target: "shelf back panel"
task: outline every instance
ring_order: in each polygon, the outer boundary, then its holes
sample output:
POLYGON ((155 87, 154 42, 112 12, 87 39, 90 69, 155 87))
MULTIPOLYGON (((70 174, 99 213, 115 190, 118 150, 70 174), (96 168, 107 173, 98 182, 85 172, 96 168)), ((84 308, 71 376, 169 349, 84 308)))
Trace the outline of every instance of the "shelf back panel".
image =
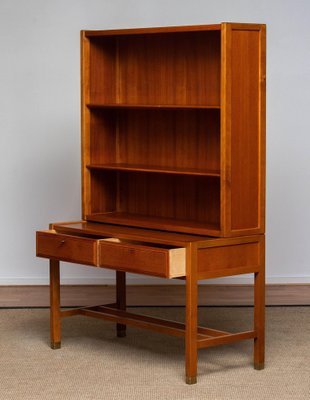
POLYGON ((208 170, 218 172, 220 168, 220 110, 134 110, 92 110, 90 120, 91 131, 90 150, 90 164, 98 165, 112 163, 119 163, 158 167, 208 170))
POLYGON ((154 217, 173 218, 177 220, 190 220, 212 224, 219 224, 219 208, 220 182, 218 178, 179 176, 139 173, 120 173, 119 188, 119 207, 118 211, 126 212, 130 214, 139 214, 154 217))
POLYGON ((200 229, 205 224, 219 229, 220 216, 219 212, 220 181, 218 177, 184 176, 177 176, 147 173, 104 171, 91 171, 91 184, 92 190, 90 215, 110 213, 116 212, 144 217, 168 219, 178 221, 191 221, 198 224, 200 229))
POLYGON ((103 114, 97 111, 92 111, 90 114, 90 156, 88 162, 92 164, 112 163, 117 161, 117 121, 116 114, 114 110, 109 110, 109 112, 103 114))
POLYGON ((101 171, 91 171, 90 176, 90 188, 91 186, 90 195, 90 205, 89 210, 86 211, 89 213, 102 213, 115 211, 117 208, 117 201, 118 179, 117 172, 113 171, 109 171, 104 173, 103 175, 101 171))
POLYGON ((115 103, 117 95, 116 90, 117 64, 117 52, 116 39, 113 37, 106 37, 108 38, 92 39, 90 43, 89 59, 84 61, 85 68, 89 70, 89 82, 86 83, 89 91, 87 98, 89 98, 91 102, 115 103))
POLYGON ((220 102, 220 31, 209 31, 207 32, 195 32, 121 36, 117 37, 91 38, 90 55, 90 99, 91 103, 150 104, 199 105, 211 105, 218 106, 220 102))
POLYGON ((220 144, 219 111, 203 111, 199 110, 181 111, 153 111, 145 112, 138 110, 128 112, 124 111, 120 113, 118 130, 119 134, 119 146, 117 162, 123 163, 149 165, 155 165, 164 167, 197 168, 213 170, 220 170, 220 144))

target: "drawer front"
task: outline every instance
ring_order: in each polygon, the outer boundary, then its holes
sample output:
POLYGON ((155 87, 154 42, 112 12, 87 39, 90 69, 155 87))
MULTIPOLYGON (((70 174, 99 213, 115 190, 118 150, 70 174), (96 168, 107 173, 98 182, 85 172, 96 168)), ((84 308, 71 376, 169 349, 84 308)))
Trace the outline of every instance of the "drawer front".
POLYGON ((46 231, 44 232, 37 232, 37 256, 61 260, 75 263, 86 264, 96 266, 98 265, 97 258, 98 260, 98 240, 94 239, 76 236, 72 236, 63 234, 58 234, 53 231, 46 231))
POLYGON ((170 249, 153 247, 146 245, 139 245, 128 243, 120 242, 116 239, 111 239, 109 240, 101 240, 99 246, 99 266, 104 267, 121 270, 129 272, 169 278, 184 276, 185 274, 185 249, 183 248, 170 249))

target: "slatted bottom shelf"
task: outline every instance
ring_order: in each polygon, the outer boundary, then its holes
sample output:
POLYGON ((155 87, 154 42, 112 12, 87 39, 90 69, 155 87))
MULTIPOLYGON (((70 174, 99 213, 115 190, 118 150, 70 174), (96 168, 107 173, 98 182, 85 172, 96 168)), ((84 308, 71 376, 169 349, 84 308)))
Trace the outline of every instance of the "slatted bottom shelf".
MULTIPOLYGON (((61 318, 77 315, 82 315, 117 323, 146 329, 175 336, 184 337, 186 328, 185 324, 174 321, 167 320, 143 315, 136 314, 114 308, 116 304, 108 304, 110 305, 100 306, 86 307, 62 311, 60 313, 61 318)), ((241 340, 252 339, 257 337, 256 331, 246 331, 237 333, 233 333, 199 326, 197 330, 197 344, 198 348, 203 348, 226 344, 241 340)))

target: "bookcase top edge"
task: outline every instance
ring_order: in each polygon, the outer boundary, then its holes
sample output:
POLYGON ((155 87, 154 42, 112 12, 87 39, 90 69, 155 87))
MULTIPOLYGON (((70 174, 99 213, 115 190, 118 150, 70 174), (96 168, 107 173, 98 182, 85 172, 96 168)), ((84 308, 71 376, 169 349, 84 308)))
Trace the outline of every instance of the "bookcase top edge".
POLYGON ((152 34, 167 33, 177 33, 215 31, 221 31, 225 25, 230 25, 234 29, 255 30, 259 30, 266 27, 266 24, 256 23, 249 23, 227 22, 224 22, 216 24, 200 25, 176 26, 157 27, 137 28, 120 29, 100 30, 81 30, 82 34, 86 37, 100 37, 111 36, 134 35, 152 34))
POLYGON ((221 24, 213 24, 211 25, 203 25, 181 26, 155 27, 139 28, 120 29, 102 30, 82 30, 86 37, 103 36, 133 35, 159 33, 195 32, 204 31, 221 31, 221 24))

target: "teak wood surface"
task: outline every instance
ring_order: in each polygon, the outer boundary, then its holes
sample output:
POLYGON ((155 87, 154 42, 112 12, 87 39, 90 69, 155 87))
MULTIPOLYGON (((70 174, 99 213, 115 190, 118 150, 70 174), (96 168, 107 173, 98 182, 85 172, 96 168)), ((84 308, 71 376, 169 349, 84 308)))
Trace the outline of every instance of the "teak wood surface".
POLYGON ((51 224, 49 231, 37 232, 37 256, 50 258, 51 316, 51 337, 53 349, 60 346, 60 319, 79 314, 116 322, 118 336, 124 336, 126 324, 185 338, 185 360, 186 382, 190 384, 197 382, 197 349, 254 338, 254 367, 260 370, 264 365, 264 329, 265 249, 264 245, 265 193, 265 89, 266 71, 265 24, 249 24, 223 23, 215 25, 81 32, 82 200, 82 221, 51 224), (253 330, 237 333, 221 332, 197 325, 198 280, 253 272, 255 289, 253 330), (126 311, 126 272, 185 279, 186 288, 186 320, 184 324, 132 314, 126 311), (112 304, 60 311, 59 261, 67 261, 116 270, 116 301, 112 304))
MULTIPOLYGON (((103 243, 107 244, 106 237, 119 231, 123 239, 110 244, 117 247, 119 256, 118 261, 120 265, 127 265, 128 259, 137 260, 136 268, 140 268, 139 273, 147 273, 148 265, 153 265, 153 255, 149 260, 145 258, 143 264, 139 264, 139 251, 137 251, 137 238, 143 238, 144 229, 139 228, 110 226, 80 221, 80 222, 51 224, 51 231, 38 232, 38 255, 50 258, 51 300, 51 328, 52 348, 60 348, 61 334, 60 319, 66 317, 70 317, 78 314, 106 320, 117 323, 117 336, 125 336, 125 325, 131 325, 173 335, 184 336, 186 352, 186 383, 195 383, 197 375, 197 349, 233 342, 239 340, 254 339, 254 366, 258 369, 263 368, 264 362, 264 235, 256 235, 233 238, 221 238, 201 237, 193 235, 154 231, 150 231, 150 235, 145 242, 140 241, 140 245, 145 246, 148 252, 156 245, 149 242, 151 236, 160 241, 158 251, 167 250, 171 247, 171 241, 185 248, 185 266, 184 277, 186 284, 186 322, 183 326, 172 321, 164 321, 144 316, 134 315, 126 311, 125 277, 126 269, 119 271, 117 265, 113 266, 116 271, 116 303, 103 306, 86 307, 70 310, 60 311, 60 302, 59 261, 70 259, 77 263, 84 263, 75 258, 76 253, 70 244, 64 253, 63 249, 66 244, 62 242, 73 238, 83 244, 85 240, 91 241, 94 254, 99 250, 92 243, 98 241, 98 248, 103 243), (220 332, 204 327, 198 327, 197 318, 198 294, 198 281, 207 277, 225 276, 250 272, 255 273, 254 322, 253 330, 238 333, 220 332), (54 246, 54 256, 49 254, 50 249, 46 244, 46 235, 56 236, 59 241, 59 250, 54 246), (123 248, 131 250, 123 254, 123 248)), ((105 262, 101 265, 101 258, 98 256, 96 265, 100 267, 106 267, 105 262)), ((82 246, 80 250, 88 255, 89 249, 82 246)), ((81 260, 86 257, 78 253, 81 260)), ((160 262, 157 267, 160 271, 160 262)), ((157 272, 151 273, 156 276, 157 272)))
POLYGON ((219 25, 108 31, 82 31, 82 178, 83 218, 91 221, 224 237, 264 233, 265 183, 265 87, 266 83, 265 48, 265 26, 257 24, 236 24, 224 23, 219 25))

